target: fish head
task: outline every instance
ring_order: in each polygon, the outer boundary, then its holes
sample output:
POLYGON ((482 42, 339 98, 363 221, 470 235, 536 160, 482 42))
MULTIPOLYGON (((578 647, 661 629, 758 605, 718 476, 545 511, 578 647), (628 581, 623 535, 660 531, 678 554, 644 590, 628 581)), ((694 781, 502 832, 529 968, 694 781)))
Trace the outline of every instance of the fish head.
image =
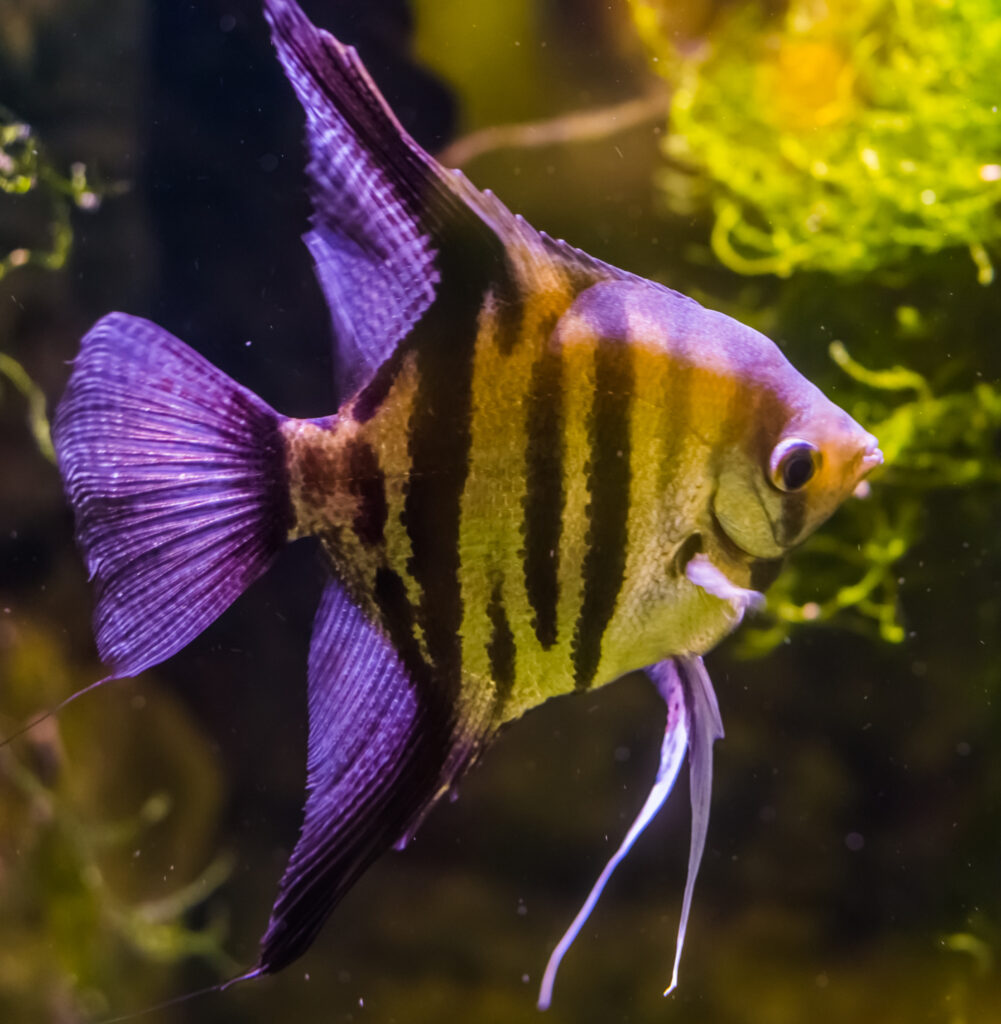
POLYGON ((706 309, 693 300, 649 281, 606 281, 581 294, 564 317, 557 333, 563 346, 615 341, 633 349, 638 406, 666 406, 665 420, 676 439, 664 449, 684 466, 686 479, 672 483, 668 500, 676 500, 679 491, 696 495, 691 534, 679 549, 684 560, 701 551, 731 582, 743 587, 767 576, 765 562, 774 564, 824 522, 882 460, 877 440, 793 367, 775 343, 764 335, 722 313, 706 309), (654 394, 649 389, 664 386, 667 392, 654 394))
POLYGON ((711 505, 712 522, 727 541, 754 559, 777 559, 807 538, 853 493, 864 478, 884 460, 876 438, 802 376, 783 357, 760 365, 760 371, 750 376, 751 387, 745 406, 750 421, 728 444, 719 461, 720 468, 711 505))

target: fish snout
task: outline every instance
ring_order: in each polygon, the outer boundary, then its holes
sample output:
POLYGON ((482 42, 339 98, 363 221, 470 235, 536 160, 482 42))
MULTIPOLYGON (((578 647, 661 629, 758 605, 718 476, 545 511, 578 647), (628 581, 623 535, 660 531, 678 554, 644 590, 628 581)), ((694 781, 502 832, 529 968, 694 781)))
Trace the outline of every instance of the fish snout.
POLYGON ((878 445, 878 441, 873 435, 866 433, 863 438, 863 444, 857 452, 852 462, 851 485, 851 493, 858 497, 863 498, 868 496, 870 487, 866 477, 884 462, 884 457, 878 445))
POLYGON ((884 458, 877 438, 868 433, 865 437, 865 446, 860 453, 859 462, 860 479, 879 466, 883 464, 884 458))

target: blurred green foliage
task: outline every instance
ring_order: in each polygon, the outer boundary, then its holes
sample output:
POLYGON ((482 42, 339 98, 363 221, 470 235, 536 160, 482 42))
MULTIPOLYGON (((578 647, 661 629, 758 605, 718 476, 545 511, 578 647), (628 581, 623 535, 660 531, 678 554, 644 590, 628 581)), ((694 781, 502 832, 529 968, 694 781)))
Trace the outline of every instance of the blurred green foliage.
MULTIPOLYGON (((57 272, 65 266, 73 243, 72 208, 93 211, 99 207, 102 196, 117 189, 98 188, 90 181, 84 163, 74 163, 67 176, 58 171, 46 153, 43 144, 30 126, 0 105, 0 194, 0 212, 6 212, 3 207, 29 195, 42 200, 41 210, 31 218, 32 226, 40 237, 38 245, 20 244, 0 254, 0 281, 13 271, 33 266, 57 272)), ((0 350, 0 401, 4 398, 5 382, 21 395, 27 405, 29 426, 40 451, 52 462, 55 458, 50 436, 44 396, 23 366, 11 355, 0 350)), ((6 230, 0 237, 0 246, 10 243, 6 230)))
MULTIPOLYGON (((225 920, 217 915, 204 927, 192 928, 186 922, 191 910, 206 901, 231 873, 230 857, 221 854, 202 868, 199 863, 221 796, 218 769, 198 732, 168 697, 146 688, 129 703, 92 697, 0 748, 0 901, 6 950, 0 970, 0 1015, 5 1021, 86 1019, 109 1012, 106 987, 134 957, 167 964, 189 956, 204 957, 221 972, 235 969, 222 950, 225 920), (155 772, 134 770, 138 749, 156 754, 155 772), (115 735, 115 743, 100 742, 101 735, 115 735)), ((48 624, 7 617, 0 621, 0 677, 4 682, 4 711, 0 731, 6 736, 82 680, 66 659, 58 637, 48 624)), ((134 997, 154 1002, 158 989, 145 987, 134 997)))
POLYGON ((1001 63, 1001 22, 995 0, 792 0, 779 18, 754 3, 741 3, 720 18, 702 45, 681 51, 665 29, 665 0, 631 0, 632 14, 659 71, 674 87, 665 152, 675 166, 660 177, 670 204, 681 211, 708 201, 714 207, 713 249, 722 262, 741 273, 791 274, 794 270, 819 269, 841 274, 864 272, 906 260, 912 251, 967 246, 985 285, 993 276, 987 249, 1001 241, 1001 115, 996 72, 1001 63))

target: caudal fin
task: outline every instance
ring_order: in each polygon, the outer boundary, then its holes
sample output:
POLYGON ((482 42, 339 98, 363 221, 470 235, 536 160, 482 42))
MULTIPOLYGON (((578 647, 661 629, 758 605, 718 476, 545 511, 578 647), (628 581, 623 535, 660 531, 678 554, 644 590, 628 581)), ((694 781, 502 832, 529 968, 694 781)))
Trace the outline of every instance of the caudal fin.
POLYGON ((280 417, 263 402, 166 331, 145 320, 117 313, 105 317, 84 337, 67 389, 56 413, 53 435, 60 471, 75 514, 77 540, 98 593, 93 625, 99 654, 114 678, 130 676, 171 656, 215 620, 270 564, 287 536, 290 512, 280 417))

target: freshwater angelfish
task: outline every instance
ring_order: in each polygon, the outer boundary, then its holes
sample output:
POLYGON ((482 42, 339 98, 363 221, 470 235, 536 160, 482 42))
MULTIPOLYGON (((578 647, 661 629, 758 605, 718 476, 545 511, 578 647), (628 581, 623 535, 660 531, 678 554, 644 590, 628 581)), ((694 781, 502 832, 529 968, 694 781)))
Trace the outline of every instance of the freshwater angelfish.
POLYGON ((506 724, 553 696, 590 690, 643 668, 665 701, 667 718, 659 769, 646 804, 549 961, 538 1002, 548 1006, 557 966, 615 866, 664 801, 688 754, 693 815, 689 863, 671 985, 675 982, 709 815, 712 744, 722 733, 717 703, 701 656, 736 627, 787 554, 829 516, 881 459, 876 440, 796 371, 770 339, 671 290, 611 266, 540 232, 426 153, 403 131, 353 51, 311 24, 293 0, 265 0, 265 11, 279 59, 305 113, 312 220, 305 238, 332 317, 342 401, 334 414, 316 419, 285 418, 159 326, 123 313, 108 314, 86 334, 53 424, 58 463, 75 513, 77 538, 96 589, 95 635, 109 679, 133 676, 176 653, 217 618, 297 537, 318 537, 329 573, 313 628, 308 661, 308 785, 301 833, 285 870, 255 965, 237 981, 277 971, 304 953, 339 900, 377 857, 406 839, 506 724))

